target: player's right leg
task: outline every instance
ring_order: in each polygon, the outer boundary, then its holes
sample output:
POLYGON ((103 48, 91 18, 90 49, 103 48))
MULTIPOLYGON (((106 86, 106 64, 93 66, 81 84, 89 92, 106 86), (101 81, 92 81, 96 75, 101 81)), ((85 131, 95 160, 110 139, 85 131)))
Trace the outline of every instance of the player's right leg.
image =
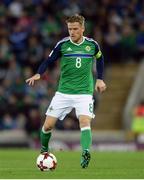
POLYGON ((47 116, 41 132, 41 142, 42 146, 41 149, 41 153, 43 153, 49 151, 49 147, 48 145, 51 135, 51 131, 55 125, 57 119, 63 120, 66 115, 72 110, 71 103, 71 102, 68 96, 64 94, 56 92, 56 93, 51 102, 46 112, 46 114, 47 116))
POLYGON ((49 151, 49 146, 48 146, 51 136, 51 131, 55 125, 57 118, 55 117, 50 116, 46 116, 46 118, 43 126, 41 132, 41 137, 40 135, 41 141, 41 153, 44 153, 49 151))

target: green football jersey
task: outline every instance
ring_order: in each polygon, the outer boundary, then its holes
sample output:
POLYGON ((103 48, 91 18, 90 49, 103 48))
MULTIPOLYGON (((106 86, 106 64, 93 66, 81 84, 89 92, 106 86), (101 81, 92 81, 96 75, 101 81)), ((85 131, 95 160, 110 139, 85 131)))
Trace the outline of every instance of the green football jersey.
POLYGON ((103 61, 102 54, 98 45, 97 42, 92 39, 85 37, 83 37, 83 41, 79 44, 77 44, 71 41, 70 37, 67 37, 57 43, 57 44, 50 54, 47 60, 42 63, 39 68, 38 71, 39 74, 43 74, 50 63, 52 63, 60 57, 60 62, 61 72, 57 91, 67 94, 93 94, 94 88, 93 71, 92 73, 93 67, 94 59, 97 59, 97 64, 98 78, 101 79, 103 74, 103 61))
POLYGON ((79 44, 73 43, 70 39, 70 38, 65 39, 63 43, 61 45, 61 60, 60 64, 61 68, 61 73, 58 87, 58 91, 67 94, 93 94, 94 87, 94 83, 92 69, 93 63, 96 56, 98 56, 97 57, 101 55, 101 52, 98 45, 94 40, 84 37, 82 42, 79 44))

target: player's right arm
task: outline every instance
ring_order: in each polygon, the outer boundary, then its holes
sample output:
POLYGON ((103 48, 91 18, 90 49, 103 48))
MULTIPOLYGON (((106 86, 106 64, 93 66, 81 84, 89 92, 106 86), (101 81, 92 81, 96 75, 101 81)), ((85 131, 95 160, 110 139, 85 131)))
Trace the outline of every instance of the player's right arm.
POLYGON ((27 82, 28 84, 33 86, 35 81, 40 79, 40 73, 39 75, 38 73, 34 75, 26 80, 26 84, 27 82))
POLYGON ((26 84, 27 82, 28 84, 33 86, 36 80, 39 80, 42 74, 46 71, 47 67, 58 59, 61 55, 61 50, 60 52, 61 47, 61 43, 57 43, 57 44, 54 49, 53 49, 49 55, 49 56, 46 60, 41 63, 36 74, 26 80, 26 84))

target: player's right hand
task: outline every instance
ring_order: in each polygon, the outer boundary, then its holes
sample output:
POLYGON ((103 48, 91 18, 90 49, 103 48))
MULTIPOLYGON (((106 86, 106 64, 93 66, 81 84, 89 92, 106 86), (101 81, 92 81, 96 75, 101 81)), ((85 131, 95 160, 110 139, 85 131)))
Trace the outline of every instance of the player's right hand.
POLYGON ((36 74, 30 78, 26 80, 26 84, 27 83, 32 86, 34 85, 35 80, 39 80, 40 78, 40 74, 36 74))

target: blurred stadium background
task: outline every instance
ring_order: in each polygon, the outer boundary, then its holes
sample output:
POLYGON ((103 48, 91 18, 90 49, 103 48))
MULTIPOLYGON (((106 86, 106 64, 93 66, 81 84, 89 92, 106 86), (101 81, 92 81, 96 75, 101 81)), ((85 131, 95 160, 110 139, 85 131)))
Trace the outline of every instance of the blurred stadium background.
MULTIPOLYGON (((33 88, 24 83, 26 79, 34 74, 42 60, 46 58, 58 40, 68 35, 64 17, 77 13, 84 15, 86 19, 86 30, 85 35, 93 38, 98 41, 104 54, 105 60, 105 81, 108 87, 106 92, 101 95, 94 93, 95 103, 95 110, 96 118, 92 121, 93 139, 93 149, 100 150, 132 151, 144 149, 144 67, 144 0, 54 0, 2 0, 0 3, 0 95, 0 147, 28 147, 38 149, 40 148, 39 136, 40 128, 45 118, 45 112, 56 89, 59 72, 59 62, 54 63, 43 76, 41 81, 37 82, 33 88)), ((79 149, 79 129, 78 122, 73 111, 68 115, 64 121, 58 121, 55 128, 51 142, 52 149, 79 149)))

